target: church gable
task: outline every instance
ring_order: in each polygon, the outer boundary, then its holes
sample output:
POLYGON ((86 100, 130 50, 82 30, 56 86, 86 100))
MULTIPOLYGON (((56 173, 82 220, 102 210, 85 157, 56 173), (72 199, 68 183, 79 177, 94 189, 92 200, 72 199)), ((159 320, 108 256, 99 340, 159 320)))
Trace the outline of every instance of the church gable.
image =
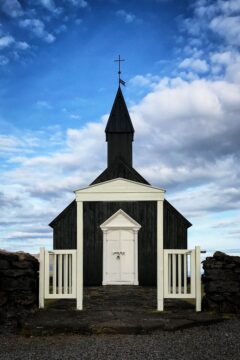
POLYGON ((130 195, 136 195, 136 200, 144 200, 144 195, 146 198, 146 200, 163 200, 164 196, 165 190, 159 188, 129 180, 120 178, 115 179, 104 182, 94 185, 89 186, 85 188, 76 190, 75 192, 77 200, 81 201, 82 200, 94 200, 96 201, 101 200, 101 196, 97 196, 102 194, 106 197, 102 198, 106 200, 111 200, 111 195, 118 198, 118 200, 121 200, 121 196, 126 193, 130 200, 130 195), (83 196, 87 195, 88 197, 83 196), (92 197, 89 195, 93 195, 92 197))

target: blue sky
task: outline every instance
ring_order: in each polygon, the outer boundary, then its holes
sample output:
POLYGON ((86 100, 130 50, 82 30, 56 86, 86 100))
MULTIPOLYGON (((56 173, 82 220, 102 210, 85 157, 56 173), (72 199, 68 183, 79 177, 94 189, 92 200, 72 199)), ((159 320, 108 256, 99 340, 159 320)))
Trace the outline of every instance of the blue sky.
POLYGON ((240 51, 240 0, 197 0, 193 1, 159 0, 126 1, 110 0, 1 0, 0 5, 0 134, 1 180, 0 193, 1 212, 0 229, 0 247, 12 250, 25 250, 36 252, 40 246, 51 247, 51 230, 47 225, 73 198, 73 190, 90 183, 106 166, 106 148, 104 129, 117 87, 117 66, 114 60, 120 54, 126 60, 122 67, 122 77, 127 83, 124 93, 136 131, 134 147, 134 167, 152 183, 167 190, 166 197, 194 224, 189 233, 190 246, 198 244, 207 249, 228 249, 239 248, 240 220, 239 120, 240 100, 240 51))

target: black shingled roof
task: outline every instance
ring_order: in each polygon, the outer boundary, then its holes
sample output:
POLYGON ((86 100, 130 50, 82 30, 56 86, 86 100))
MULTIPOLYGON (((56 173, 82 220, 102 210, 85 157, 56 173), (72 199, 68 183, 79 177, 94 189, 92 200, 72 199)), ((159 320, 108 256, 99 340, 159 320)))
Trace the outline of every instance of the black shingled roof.
POLYGON ((149 185, 149 184, 134 168, 127 165, 124 161, 119 158, 119 159, 116 160, 116 162, 104 170, 90 185, 97 184, 106 181, 118 178, 123 178, 149 185))

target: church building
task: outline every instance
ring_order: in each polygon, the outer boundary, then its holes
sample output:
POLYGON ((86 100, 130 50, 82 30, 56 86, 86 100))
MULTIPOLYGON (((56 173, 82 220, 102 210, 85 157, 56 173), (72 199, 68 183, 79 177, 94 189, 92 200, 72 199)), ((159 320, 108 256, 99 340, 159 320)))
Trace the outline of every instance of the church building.
POLYGON ((163 249, 187 249, 188 229, 192 224, 165 199, 165 190, 150 185, 148 181, 133 167, 133 144, 135 131, 119 84, 118 88, 105 131, 107 146, 107 167, 89 186, 75 191, 76 199, 72 202, 49 224, 53 230, 53 250, 68 249, 80 249, 82 262, 79 266, 82 270, 82 286, 115 285, 119 284, 149 286, 156 286, 158 270, 161 271, 161 265, 158 256, 158 247, 161 240, 163 249))

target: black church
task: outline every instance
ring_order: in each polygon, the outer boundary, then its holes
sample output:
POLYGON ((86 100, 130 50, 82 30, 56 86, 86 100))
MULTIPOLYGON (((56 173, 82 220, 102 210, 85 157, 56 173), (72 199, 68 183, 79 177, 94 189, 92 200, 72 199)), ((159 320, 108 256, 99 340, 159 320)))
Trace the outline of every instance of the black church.
POLYGON ((77 249, 77 225, 78 221, 77 208, 77 198, 80 197, 82 202, 82 232, 83 286, 90 286, 128 284, 147 286, 156 286, 157 278, 157 243, 159 227, 162 226, 163 242, 163 249, 187 249, 187 230, 192 224, 164 198, 164 190, 153 187, 133 168, 133 155, 132 146, 134 139, 134 129, 121 89, 119 85, 105 131, 108 152, 107 161, 107 167, 88 187, 76 191, 76 199, 71 203, 49 224, 53 229, 53 249, 77 249), (158 222, 158 201, 161 194, 163 204, 162 219, 161 226, 158 222))

